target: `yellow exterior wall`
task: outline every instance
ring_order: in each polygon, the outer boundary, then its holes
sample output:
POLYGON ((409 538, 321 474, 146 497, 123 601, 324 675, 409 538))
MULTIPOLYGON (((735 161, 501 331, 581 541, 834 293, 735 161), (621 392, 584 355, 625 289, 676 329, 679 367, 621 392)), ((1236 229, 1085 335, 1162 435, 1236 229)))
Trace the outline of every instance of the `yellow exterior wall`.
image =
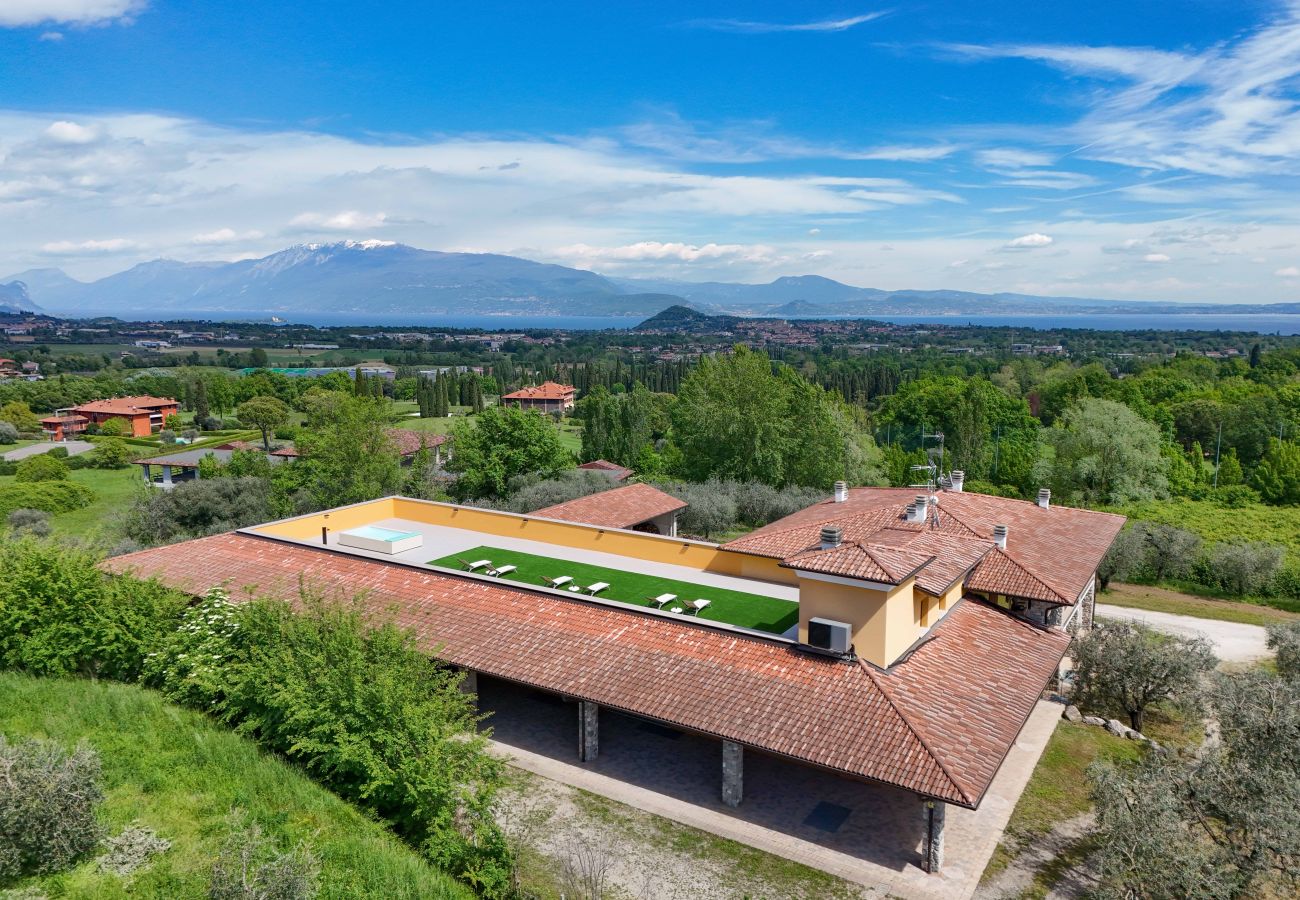
POLYGON ((345 530, 389 518, 405 519, 430 525, 450 527, 485 535, 517 538, 564 547, 603 552, 635 559, 683 566, 699 570, 788 584, 796 583, 792 571, 778 567, 779 561, 721 549, 717 545, 615 529, 602 529, 587 525, 530 518, 520 515, 404 498, 388 498, 328 512, 314 514, 258 528, 263 534, 300 540, 318 539, 322 525, 328 525, 331 531, 345 530))
POLYGON ((915 640, 919 632, 915 624, 914 595, 914 580, 909 580, 887 591, 804 578, 800 582, 800 610, 799 641, 806 643, 808 636, 808 619, 825 618, 849 623, 852 627, 852 639, 855 650, 859 656, 881 667, 886 667, 899 657, 915 640))

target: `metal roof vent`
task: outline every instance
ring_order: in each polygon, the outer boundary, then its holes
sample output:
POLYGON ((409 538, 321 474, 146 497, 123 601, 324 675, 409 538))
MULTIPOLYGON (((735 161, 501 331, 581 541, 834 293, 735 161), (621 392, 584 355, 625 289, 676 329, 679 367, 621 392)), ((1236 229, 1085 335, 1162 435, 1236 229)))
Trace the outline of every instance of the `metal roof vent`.
POLYGON ((848 491, 847 481, 836 481, 834 484, 834 502, 840 503, 847 501, 848 491))
POLYGON ((964 470, 953 470, 949 476, 949 481, 950 489, 954 492, 963 492, 964 484, 964 470))
POLYGON ((841 527, 836 526, 823 526, 820 533, 821 549, 825 550, 837 548, 841 545, 843 536, 841 527))
POLYGON ((995 524, 993 530, 993 539, 998 548, 1005 550, 1007 546, 1008 534, 1008 526, 1004 524, 995 524))
POLYGON ((1044 509, 1050 508, 1050 503, 1051 491, 1047 488, 1043 488, 1038 491, 1037 501, 1037 505, 1044 509))

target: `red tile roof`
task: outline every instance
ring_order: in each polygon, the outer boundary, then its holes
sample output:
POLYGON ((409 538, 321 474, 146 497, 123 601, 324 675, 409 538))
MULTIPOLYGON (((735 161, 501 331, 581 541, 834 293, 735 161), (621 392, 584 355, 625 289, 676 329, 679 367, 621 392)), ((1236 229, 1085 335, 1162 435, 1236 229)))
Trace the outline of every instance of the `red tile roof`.
POLYGON ((634 474, 633 470, 605 460, 601 459, 581 464, 577 467, 584 470, 597 471, 609 473, 614 476, 616 481, 622 481, 634 474))
POLYGON ((557 401, 571 399, 576 391, 572 385, 564 385, 552 381, 548 381, 538 386, 531 386, 502 396, 501 400, 553 400, 557 401))
POLYGON ((78 405, 73 411, 82 414, 95 413, 107 415, 132 416, 153 413, 161 407, 179 407, 178 400, 143 395, 100 400, 78 405))
POLYGON ((430 449, 441 445, 449 440, 449 436, 444 434, 436 434, 406 429, 390 429, 388 434, 402 456, 411 456, 420 450, 422 445, 430 449))
MULTIPOLYGON (((904 508, 918 493, 910 488, 855 488, 844 502, 823 501, 723 545, 729 549, 787 560, 807 554, 820 546, 820 528, 827 524, 841 527, 845 542, 873 546, 886 542, 885 533, 911 529, 928 536, 906 543, 909 550, 931 553, 944 573, 928 573, 924 580, 935 585, 952 572, 956 578, 972 556, 974 568, 966 588, 1061 603, 1073 603, 1082 593, 1124 521, 1122 516, 1055 505, 1044 510, 1035 503, 968 492, 941 491, 925 525, 905 523, 904 508), (1007 550, 990 550, 993 525, 1006 524, 1009 530, 1007 550)), ((892 537, 886 543, 902 546, 892 537)))
POLYGON ((290 600, 298 598, 304 572, 312 586, 347 596, 361 594, 377 610, 392 610, 399 625, 413 629, 419 642, 452 664, 624 711, 968 807, 977 806, 1069 643, 1065 633, 1032 625, 975 599, 960 601, 911 652, 888 670, 799 652, 787 643, 485 579, 438 572, 231 532, 106 560, 108 571, 137 573, 196 595, 224 583, 242 600, 247 592, 290 600))
POLYGON ((637 483, 608 490, 534 511, 530 515, 609 528, 628 528, 659 516, 685 508, 688 503, 646 484, 637 483))

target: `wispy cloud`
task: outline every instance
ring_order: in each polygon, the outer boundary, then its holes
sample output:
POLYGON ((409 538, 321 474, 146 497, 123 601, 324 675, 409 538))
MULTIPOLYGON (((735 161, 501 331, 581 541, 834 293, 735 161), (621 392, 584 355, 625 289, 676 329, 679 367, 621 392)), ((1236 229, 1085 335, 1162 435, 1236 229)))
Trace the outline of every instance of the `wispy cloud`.
MULTIPOLYGON (((43 24, 92 25, 101 25, 113 22, 128 22, 146 7, 148 0, 3 0, 0 4, 0 27, 25 27, 43 24)), ((41 36, 41 40, 58 40, 48 32, 41 36)))
POLYGON ((755 34, 793 32, 842 32, 888 15, 889 11, 878 11, 844 18, 795 23, 780 23, 721 18, 693 20, 685 24, 693 27, 725 32, 755 34))

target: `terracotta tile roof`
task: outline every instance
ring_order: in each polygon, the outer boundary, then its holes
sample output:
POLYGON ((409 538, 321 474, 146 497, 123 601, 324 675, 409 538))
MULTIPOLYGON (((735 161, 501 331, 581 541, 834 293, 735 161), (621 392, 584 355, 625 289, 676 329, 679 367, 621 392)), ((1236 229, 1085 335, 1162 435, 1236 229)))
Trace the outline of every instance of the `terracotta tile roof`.
MULTIPOLYGON (((910 549, 934 553, 936 564, 950 570, 961 566, 964 560, 978 551, 972 546, 960 551, 958 543, 942 547, 937 541, 967 538, 990 540, 995 523, 1009 526, 1008 549, 989 554, 976 563, 967 587, 1059 603, 1074 603, 1091 579, 1101 559, 1125 521, 1122 516, 1055 505, 1045 510, 1035 503, 968 492, 945 491, 938 493, 937 520, 921 525, 906 524, 904 508, 918 493, 910 488, 856 488, 844 502, 823 501, 723 545, 729 549, 786 560, 819 546, 821 526, 833 524, 841 527, 846 542, 878 545, 882 530, 909 529, 925 530, 931 545, 913 543, 910 549)), ((942 580, 938 573, 926 579, 931 582, 942 580)))
POLYGON ((625 480, 634 473, 632 469, 601 459, 602 460, 595 460, 579 465, 578 469, 606 472, 614 476, 616 480, 621 481, 625 480))
POLYGON ((656 517, 685 508, 687 503, 647 484, 637 483, 614 488, 534 511, 530 515, 609 528, 628 528, 656 517))
POLYGON ((269 455, 273 456, 287 458, 297 458, 302 455, 294 446, 286 446, 271 451, 269 455))
POLYGON ((76 415, 68 415, 64 416, 53 416, 45 417, 40 420, 41 424, 48 424, 85 423, 89 421, 85 417, 76 415))
POLYGON ((81 414, 95 413, 108 415, 131 416, 152 413, 160 407, 178 407, 178 400, 142 395, 94 401, 77 406, 74 411, 81 414))
POLYGON ((933 556, 892 547, 854 543, 827 549, 814 549, 797 554, 780 564, 797 570, 855 578, 887 584, 899 584, 933 560, 933 556))
POLYGON ((105 569, 149 577, 196 595, 224 583, 238 600, 250 593, 296 600, 304 573, 313 586, 348 596, 361 593, 376 610, 392 610, 399 624, 413 629, 420 643, 453 664, 567 696, 585 700, 968 807, 979 802, 1069 643, 1066 633, 1038 628, 976 600, 963 600, 929 632, 928 638, 889 670, 797 652, 789 644, 507 584, 417 568, 231 532, 106 560, 105 569))
POLYGON ((395 429, 388 430, 389 436, 402 456, 410 456, 419 451, 422 445, 430 449, 441 445, 449 440, 448 434, 435 434, 407 429, 395 429))
POLYGON ((576 389, 572 386, 560 384, 552 381, 548 381, 538 386, 531 386, 502 396, 502 400, 564 400, 573 398, 576 389))

